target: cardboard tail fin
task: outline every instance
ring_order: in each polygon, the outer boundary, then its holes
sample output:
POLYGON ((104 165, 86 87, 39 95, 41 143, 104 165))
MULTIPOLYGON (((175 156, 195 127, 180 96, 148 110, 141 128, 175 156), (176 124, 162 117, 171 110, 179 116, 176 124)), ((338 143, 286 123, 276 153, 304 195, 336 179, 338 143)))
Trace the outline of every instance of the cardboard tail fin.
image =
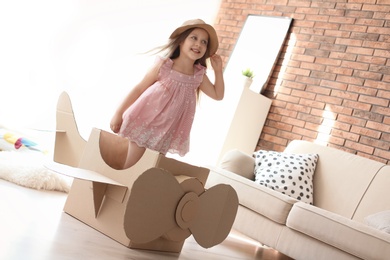
POLYGON ((56 137, 54 151, 54 161, 60 163, 75 167, 77 167, 84 151, 84 148, 86 144, 86 140, 83 139, 78 130, 73 111, 71 101, 69 96, 66 92, 62 92, 60 96, 57 104, 56 119, 56 137))

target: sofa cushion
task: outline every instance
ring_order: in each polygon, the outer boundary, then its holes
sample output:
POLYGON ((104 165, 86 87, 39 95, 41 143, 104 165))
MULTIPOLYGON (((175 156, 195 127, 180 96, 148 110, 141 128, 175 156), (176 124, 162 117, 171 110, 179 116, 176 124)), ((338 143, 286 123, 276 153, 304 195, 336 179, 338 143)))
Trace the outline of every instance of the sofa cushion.
POLYGON ((383 259, 383 257, 390 254, 390 235, 370 227, 364 224, 339 215, 302 202, 297 202, 292 208, 287 219, 286 226, 296 231, 303 233, 310 237, 328 244, 363 259, 383 259), (361 250, 363 248, 368 250, 361 250))
MULTIPOLYGON (((355 219, 354 214, 359 212, 359 218, 363 223, 363 218, 370 214, 380 211, 387 202, 382 202, 378 198, 378 194, 375 190, 370 188, 370 196, 367 196, 367 190, 376 174, 385 164, 337 149, 306 141, 298 140, 293 140, 286 148, 283 152, 294 153, 315 153, 319 155, 313 182, 314 189, 313 193, 314 205, 346 217, 351 219, 355 219), (363 196, 368 198, 364 199, 366 206, 360 211, 363 196)), ((386 186, 387 188, 385 195, 389 194, 388 185, 382 184, 381 187, 382 192, 386 186)))
POLYGON ((230 171, 249 179, 253 181, 254 179, 254 173, 255 159, 251 156, 236 149, 233 150, 229 151, 223 156, 223 157, 219 166, 223 169, 230 171))
POLYGON ((280 192, 289 196, 310 204, 313 204, 313 174, 314 174, 318 158, 318 154, 297 154, 272 151, 259 150, 254 153, 255 161, 255 182, 259 184, 280 192))
POLYGON ((367 216, 365 219, 365 223, 372 227, 380 230, 390 234, 390 210, 385 210, 387 211, 383 211, 367 216))
POLYGON ((292 206, 297 200, 265 187, 257 184, 246 178, 229 171, 216 167, 210 166, 210 172, 205 187, 208 188, 220 183, 229 184, 234 188, 238 196, 240 205, 241 205, 268 218, 277 223, 281 224, 285 224, 289 212, 292 206))
POLYGON ((368 188, 361 199, 357 208, 354 213, 352 219, 363 223, 365 222, 365 218, 370 215, 386 210, 390 210, 390 199, 383 199, 386 198, 390 198, 390 188, 389 190, 390 182, 390 165, 385 165, 378 171, 374 178, 369 184, 368 188))

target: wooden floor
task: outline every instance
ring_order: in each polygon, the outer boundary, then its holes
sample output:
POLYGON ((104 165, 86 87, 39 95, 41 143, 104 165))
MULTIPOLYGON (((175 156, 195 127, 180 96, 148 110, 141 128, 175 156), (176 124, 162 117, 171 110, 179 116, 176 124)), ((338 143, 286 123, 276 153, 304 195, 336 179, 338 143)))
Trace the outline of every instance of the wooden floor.
POLYGON ((271 249, 266 248, 236 232, 232 231, 226 240, 222 243, 209 249, 205 249, 198 245, 192 237, 187 238, 181 253, 167 253, 152 251, 130 249, 124 246, 77 220, 62 211, 66 198, 66 194, 59 192, 40 191, 23 187, 4 181, 0 179, 0 259, 15 260, 26 259, 30 260, 61 259, 102 259, 106 260, 113 259, 189 259, 193 260, 222 259, 291 259, 271 249))

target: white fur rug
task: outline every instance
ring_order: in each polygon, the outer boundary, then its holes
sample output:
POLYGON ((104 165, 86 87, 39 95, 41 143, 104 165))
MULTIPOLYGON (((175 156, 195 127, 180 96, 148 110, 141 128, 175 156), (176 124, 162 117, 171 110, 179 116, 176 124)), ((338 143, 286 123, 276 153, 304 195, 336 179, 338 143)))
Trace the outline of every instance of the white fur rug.
POLYGON ((4 151, 0 151, 0 178, 28 188, 50 190, 54 190, 68 193, 73 179, 69 177, 58 174, 45 168, 44 165, 45 160, 49 160, 44 154, 37 152, 26 152, 4 151))

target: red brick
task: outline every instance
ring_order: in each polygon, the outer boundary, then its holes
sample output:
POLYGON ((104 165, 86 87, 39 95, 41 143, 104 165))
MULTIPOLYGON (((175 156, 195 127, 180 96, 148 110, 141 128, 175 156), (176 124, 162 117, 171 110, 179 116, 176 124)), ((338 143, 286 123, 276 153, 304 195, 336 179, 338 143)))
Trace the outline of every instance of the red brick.
POLYGON ((272 135, 265 134, 263 139, 266 141, 267 141, 281 145, 286 145, 287 141, 286 139, 275 136, 270 136, 272 135))
POLYGON ((380 27, 370 27, 367 29, 367 33, 374 33, 383 34, 387 35, 390 34, 390 28, 380 27))
POLYGON ((321 43, 320 50, 325 50, 333 52, 345 52, 345 51, 347 47, 344 45, 331 44, 327 43, 323 43, 322 45, 321 43))
MULTIPOLYGON (((321 36, 323 35, 325 30, 324 29, 316 28, 302 28, 300 31, 301 34, 317 35, 321 35, 321 36)), ((315 40, 311 39, 313 41, 317 41, 318 43, 318 40, 315 40)))
POLYGON ((381 130, 383 132, 390 132, 390 125, 380 123, 371 121, 368 121, 366 125, 367 128, 377 130, 381 130))
POLYGON ((353 74, 354 77, 357 77, 365 79, 369 79, 378 81, 382 78, 382 74, 380 73, 371 72, 367 71, 355 71, 353 74))
POLYGON ((306 91, 320 94, 325 95, 329 95, 331 91, 331 89, 317 86, 318 85, 309 85, 306 87, 306 91))
MULTIPOLYGON (((347 89, 348 85, 343 83, 333 81, 325 80, 321 80, 321 82, 320 86, 327 87, 334 89, 345 90, 347 89)), ((331 89, 330 91, 329 89, 329 95, 330 93, 331 89)))
POLYGON ((344 60, 355 61, 357 56, 356 54, 346 53, 344 53, 332 52, 329 57, 329 58, 338 59, 344 60))
POLYGON ((352 92, 365 95, 374 96, 376 95, 377 91, 376 89, 368 87, 352 85, 348 85, 348 89, 346 89, 350 92, 352 92))
MULTIPOLYGON (((269 128, 278 129, 276 130, 291 131, 292 129, 292 125, 290 124, 284 123, 286 122, 274 121, 270 120, 267 125, 269 128)), ((267 133, 271 134, 271 131, 269 130, 268 129, 267 133)), ((276 134, 275 132, 274 134, 276 134)))
POLYGON ((298 90, 293 89, 291 93, 292 96, 295 96, 307 99, 314 100, 315 96, 315 94, 311 93, 306 91, 298 90))
POLYGON ((327 66, 325 71, 331 73, 335 74, 339 74, 348 76, 352 76, 353 70, 349 68, 345 68, 332 66, 327 66))
POLYGON ((347 123, 336 121, 335 122, 333 126, 334 129, 339 129, 345 131, 350 131, 351 125, 347 123))
POLYGON ((387 164, 389 164, 390 158, 390 151, 386 150, 376 149, 375 148, 374 155, 380 158, 382 158, 386 160, 387 160, 387 164))
POLYGON ((390 101, 390 84, 388 89, 387 89, 388 91, 379 90, 377 96, 377 97, 382 98, 389 99, 390 101))
POLYGON ((362 40, 355 39, 351 39, 337 38, 335 42, 335 44, 339 44, 351 46, 362 46, 363 42, 362 40))
MULTIPOLYGON (((321 64, 317 64, 311 63, 303 62, 300 64, 300 68, 305 69, 309 69, 319 71, 325 71, 326 66, 321 64)), ((301 75, 300 77, 302 77, 301 75)))
POLYGON ((315 58, 316 57, 304 55, 295 54, 291 56, 291 59, 294 60, 308 62, 314 62, 315 58))
POLYGON ((301 135, 299 134, 295 134, 290 131, 278 131, 278 135, 282 138, 284 138, 288 140, 297 140, 301 139, 301 135))
POLYGON ((291 124, 289 125, 303 127, 305 123, 305 121, 296 119, 297 118, 286 117, 282 117, 282 122, 283 122, 287 124, 291 124))
POLYGON ((355 109, 352 115, 355 117, 361 118, 377 122, 382 122, 384 117, 384 116, 373 112, 361 110, 355 109))
POLYGON ((350 10, 346 10, 345 15, 347 17, 365 18, 372 18, 374 13, 371 11, 362 11, 350 10))
POLYGON ((386 116, 390 116, 390 108, 388 107, 377 106, 373 106, 371 111, 374 113, 378 113, 378 114, 386 116))
POLYGON ((357 151, 363 152, 369 154, 373 154, 374 150, 374 148, 367 145, 362 144, 354 142, 348 140, 345 142, 345 146, 348 147, 357 151))
POLYGON ((341 105, 342 103, 342 99, 338 97, 327 96, 321 95, 317 95, 315 100, 329 104, 341 105))
POLYGON ((299 103, 301 105, 306 106, 311 108, 324 109, 325 105, 325 103, 316 101, 314 100, 305 99, 301 99, 299 103))
POLYGON ((362 79, 350 76, 339 75, 336 77, 336 81, 344 83, 358 85, 362 85, 364 83, 364 79, 362 79))
POLYGON ((352 53, 362 55, 370 55, 374 54, 374 50, 375 52, 376 50, 369 48, 358 47, 348 46, 346 52, 348 53, 352 53))
POLYGON ((389 1, 387 0, 377 0, 376 3, 368 4, 364 4, 362 8, 362 10, 372 11, 379 12, 390 12, 390 8, 389 1))
MULTIPOLYGON (((297 115, 297 113, 298 112, 287 109, 284 109, 278 108, 280 109, 275 109, 274 112, 279 114, 280 118, 280 121, 283 119, 281 118, 285 116, 295 118, 297 115)), ((286 105, 287 106, 288 102, 286 105)))
POLYGON ((296 133, 306 137, 312 138, 316 138, 317 136, 317 132, 303 128, 295 126, 294 126, 292 130, 293 133, 296 133))
POLYGON ((344 123, 347 123, 353 125, 362 126, 366 125, 366 120, 361 119, 350 116, 344 115, 339 115, 338 118, 338 120, 344 123))
POLYGON ((342 37, 345 38, 350 37, 351 33, 352 32, 347 31, 333 30, 329 30, 329 29, 324 32, 325 37, 326 36, 338 37, 342 37))
POLYGON ((343 63, 342 62, 341 60, 333 59, 329 58, 317 57, 315 61, 316 63, 325 64, 323 65, 339 66, 343 63))
POLYGON ((389 88, 390 84, 386 82, 390 82, 390 75, 384 75, 382 81, 380 82, 372 80, 367 79, 364 83, 364 86, 367 87, 374 88, 379 90, 380 89, 389 90, 389 88))
POLYGON ((361 25, 374 26, 382 26, 384 25, 384 21, 383 20, 373 19, 369 19, 361 18, 356 20, 355 24, 361 25))
POLYGON ((331 96, 335 96, 344 99, 352 100, 356 101, 358 99, 359 95, 360 94, 354 93, 352 93, 347 91, 343 91, 335 89, 334 88, 331 92, 331 96))
POLYGON ((330 144, 334 144, 340 146, 340 145, 344 145, 345 141, 345 139, 333 136, 329 136, 328 139, 328 143, 330 144))
POLYGON ((327 114, 330 113, 334 113, 346 115, 352 115, 353 111, 353 109, 348 107, 345 107, 344 104, 340 105, 335 105, 327 104, 326 107, 326 111, 323 111, 327 114))
POLYGON ((315 8, 319 7, 317 8, 332 9, 335 7, 336 3, 332 2, 316 1, 308 1, 311 3, 311 7, 315 8))
POLYGON ((357 60, 359 62, 367 63, 370 64, 385 65, 386 61, 386 58, 370 56, 360 55, 358 55, 357 60))
POLYGON ((369 69, 369 71, 377 72, 386 74, 390 74, 390 67, 386 66, 384 66, 372 64, 369 69))
POLYGON ((305 18, 310 21, 327 21, 329 20, 329 16, 327 15, 315 15, 307 14, 305 18))
POLYGON ((389 100, 381 98, 373 97, 372 96, 360 95, 358 101, 361 102, 370 104, 374 105, 375 104, 381 106, 388 107, 389 105, 389 100))
POLYGON ((319 78, 317 79, 331 80, 335 80, 337 76, 338 75, 334 73, 324 72, 317 71, 313 71, 310 73, 310 77, 319 78))
MULTIPOLYGON (((305 84, 300 83, 295 81, 283 81, 282 85, 287 88, 292 89, 298 89, 303 90, 305 88, 305 84)), ((291 91, 290 92, 291 94, 291 91)))
POLYGON ((332 132, 332 136, 338 137, 346 140, 350 140, 356 142, 359 140, 360 136, 357 134, 356 134, 349 132, 336 129, 333 129, 332 132))
POLYGON ((375 50, 373 54, 373 56, 388 58, 390 58, 390 51, 388 50, 375 50))
MULTIPOLYGON (((348 18, 343 16, 339 17, 334 17, 332 16, 330 17, 328 22, 332 23, 343 24, 354 24, 355 20, 355 18, 348 18)), ((348 31, 350 30, 345 30, 348 31)))
POLYGON ((337 8, 341 9, 356 10, 362 10, 362 6, 364 5, 357 3, 337 3, 337 8))
POLYGON ((289 6, 305 7, 307 7, 311 6, 311 3, 309 1, 297 0, 289 0, 288 3, 289 6))
POLYGON ((390 146, 390 143, 388 142, 386 142, 373 138, 362 136, 359 141, 360 143, 368 145, 374 147, 386 150, 389 150, 390 146))
POLYGON ((368 70, 370 65, 371 64, 357 62, 347 61, 342 61, 341 66, 343 67, 350 68, 356 70, 368 70))
POLYGON ((314 49, 306 49, 305 53, 303 54, 312 56, 317 57, 329 57, 330 52, 329 51, 314 49))
MULTIPOLYGON (((316 85, 318 86, 320 84, 321 80, 319 79, 317 79, 309 77, 303 76, 297 76, 295 80, 295 81, 299 83, 303 83, 309 85, 316 85)), ((314 67, 316 67, 315 65, 314 67)))
POLYGON ((364 41, 363 45, 361 46, 365 47, 378 49, 382 49, 386 50, 390 48, 390 43, 375 41, 364 41))
POLYGON ((260 134, 263 134, 276 135, 279 130, 276 128, 270 127, 266 125, 265 124, 262 130, 262 133, 260 134))
POLYGON ((348 100, 343 100, 343 106, 346 107, 354 109, 359 109, 365 111, 369 111, 371 109, 372 105, 367 103, 363 103, 358 101, 348 100))
POLYGON ((379 139, 381 135, 381 132, 376 130, 370 129, 364 127, 356 126, 352 126, 351 128, 351 132, 359 135, 366 136, 373 138, 379 139))
POLYGON ((289 73, 297 75, 309 76, 310 74, 310 70, 297 68, 288 68, 290 67, 286 68, 286 72, 289 73))

